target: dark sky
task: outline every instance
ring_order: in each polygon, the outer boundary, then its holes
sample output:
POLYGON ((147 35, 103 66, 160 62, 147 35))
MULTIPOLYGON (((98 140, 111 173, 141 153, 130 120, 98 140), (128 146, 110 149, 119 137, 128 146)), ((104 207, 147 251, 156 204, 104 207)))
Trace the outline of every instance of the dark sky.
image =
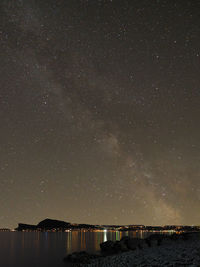
POLYGON ((200 46, 200 1, 181 0, 109 0, 1 0, 0 7, 0 207, 0 227, 16 227, 18 222, 36 223, 47 217, 80 223, 117 224, 144 224, 148 225, 169 224, 200 224, 200 46))

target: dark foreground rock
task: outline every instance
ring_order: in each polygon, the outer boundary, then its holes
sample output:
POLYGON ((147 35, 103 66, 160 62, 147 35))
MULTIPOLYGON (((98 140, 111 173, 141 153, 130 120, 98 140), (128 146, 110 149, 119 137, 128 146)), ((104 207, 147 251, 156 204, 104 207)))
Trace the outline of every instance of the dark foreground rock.
POLYGON ((147 247, 156 246, 162 245, 161 244, 163 239, 167 237, 161 237, 161 235, 152 235, 148 238, 144 239, 136 238, 124 237, 119 241, 115 241, 115 242, 110 240, 102 243, 100 245, 102 255, 108 255, 125 252, 130 250, 143 249, 147 247))
POLYGON ((115 253, 114 247, 115 243, 114 241, 109 240, 100 244, 101 252, 104 254, 111 254, 115 253))

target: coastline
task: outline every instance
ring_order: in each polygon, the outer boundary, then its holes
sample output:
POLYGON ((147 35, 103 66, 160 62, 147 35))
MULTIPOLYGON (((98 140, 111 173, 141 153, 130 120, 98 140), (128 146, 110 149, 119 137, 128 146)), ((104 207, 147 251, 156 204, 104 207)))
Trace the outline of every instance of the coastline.
MULTIPOLYGON (((126 252, 122 252, 118 254, 111 255, 99 257, 95 259, 91 259, 89 263, 72 263, 71 267, 72 266, 89 267, 141 267, 175 266, 183 266, 200 267, 200 233, 192 233, 194 234, 189 234, 187 239, 178 238, 177 240, 164 239, 161 246, 155 245, 141 249, 130 250, 126 252)), ((71 266, 67 264, 66 266, 71 266)))

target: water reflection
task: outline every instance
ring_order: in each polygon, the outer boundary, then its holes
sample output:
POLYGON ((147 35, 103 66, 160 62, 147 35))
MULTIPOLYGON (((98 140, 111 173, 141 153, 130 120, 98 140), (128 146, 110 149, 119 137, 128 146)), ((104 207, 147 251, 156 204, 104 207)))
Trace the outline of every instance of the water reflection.
POLYGON ((132 231, 128 232, 124 231, 125 232, 119 231, 112 231, 108 230, 104 229, 106 230, 91 231, 93 232, 85 231, 74 231, 65 233, 66 235, 66 243, 65 241, 66 246, 66 250, 67 254, 77 251, 85 250, 91 252, 98 252, 100 249, 100 243, 110 240, 119 240, 124 236, 128 236, 134 238, 138 237, 139 238, 145 238, 150 234, 152 234, 145 231, 132 231))
POLYGON ((107 240, 107 230, 104 230, 104 236, 103 241, 106 242, 107 240))
POLYGON ((66 249, 67 253, 69 251, 71 251, 72 236, 72 232, 68 232, 68 234, 66 236, 66 249))
POLYGON ((114 231, 106 230, 101 231, 93 231, 95 232, 84 231, 60 232, 56 233, 48 232, 50 233, 32 232, 0 232, 0 240, 1 238, 0 247, 1 256, 0 259, 0 266, 13 267, 28 267, 26 266, 33 267, 39 266, 46 267, 50 266, 55 267, 64 267, 65 265, 62 261, 63 257, 72 252, 77 251, 85 250, 89 252, 97 253, 101 250, 99 244, 108 240, 120 240, 124 236, 137 237, 144 238, 153 233, 141 231, 129 232, 114 231))

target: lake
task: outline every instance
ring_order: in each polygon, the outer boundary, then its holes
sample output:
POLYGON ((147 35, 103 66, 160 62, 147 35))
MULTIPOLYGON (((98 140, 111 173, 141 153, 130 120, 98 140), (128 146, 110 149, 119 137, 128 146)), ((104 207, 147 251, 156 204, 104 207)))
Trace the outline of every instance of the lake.
POLYGON ((111 231, 105 231, 94 232, 82 231, 60 232, 0 232, 0 266, 5 267, 63 267, 67 265, 62 261, 65 256, 75 251, 79 251, 84 250, 90 252, 97 252, 100 250, 99 243, 109 240, 120 240, 124 236, 144 238, 153 233, 151 233, 140 231, 137 232, 133 231, 127 232, 111 231))

